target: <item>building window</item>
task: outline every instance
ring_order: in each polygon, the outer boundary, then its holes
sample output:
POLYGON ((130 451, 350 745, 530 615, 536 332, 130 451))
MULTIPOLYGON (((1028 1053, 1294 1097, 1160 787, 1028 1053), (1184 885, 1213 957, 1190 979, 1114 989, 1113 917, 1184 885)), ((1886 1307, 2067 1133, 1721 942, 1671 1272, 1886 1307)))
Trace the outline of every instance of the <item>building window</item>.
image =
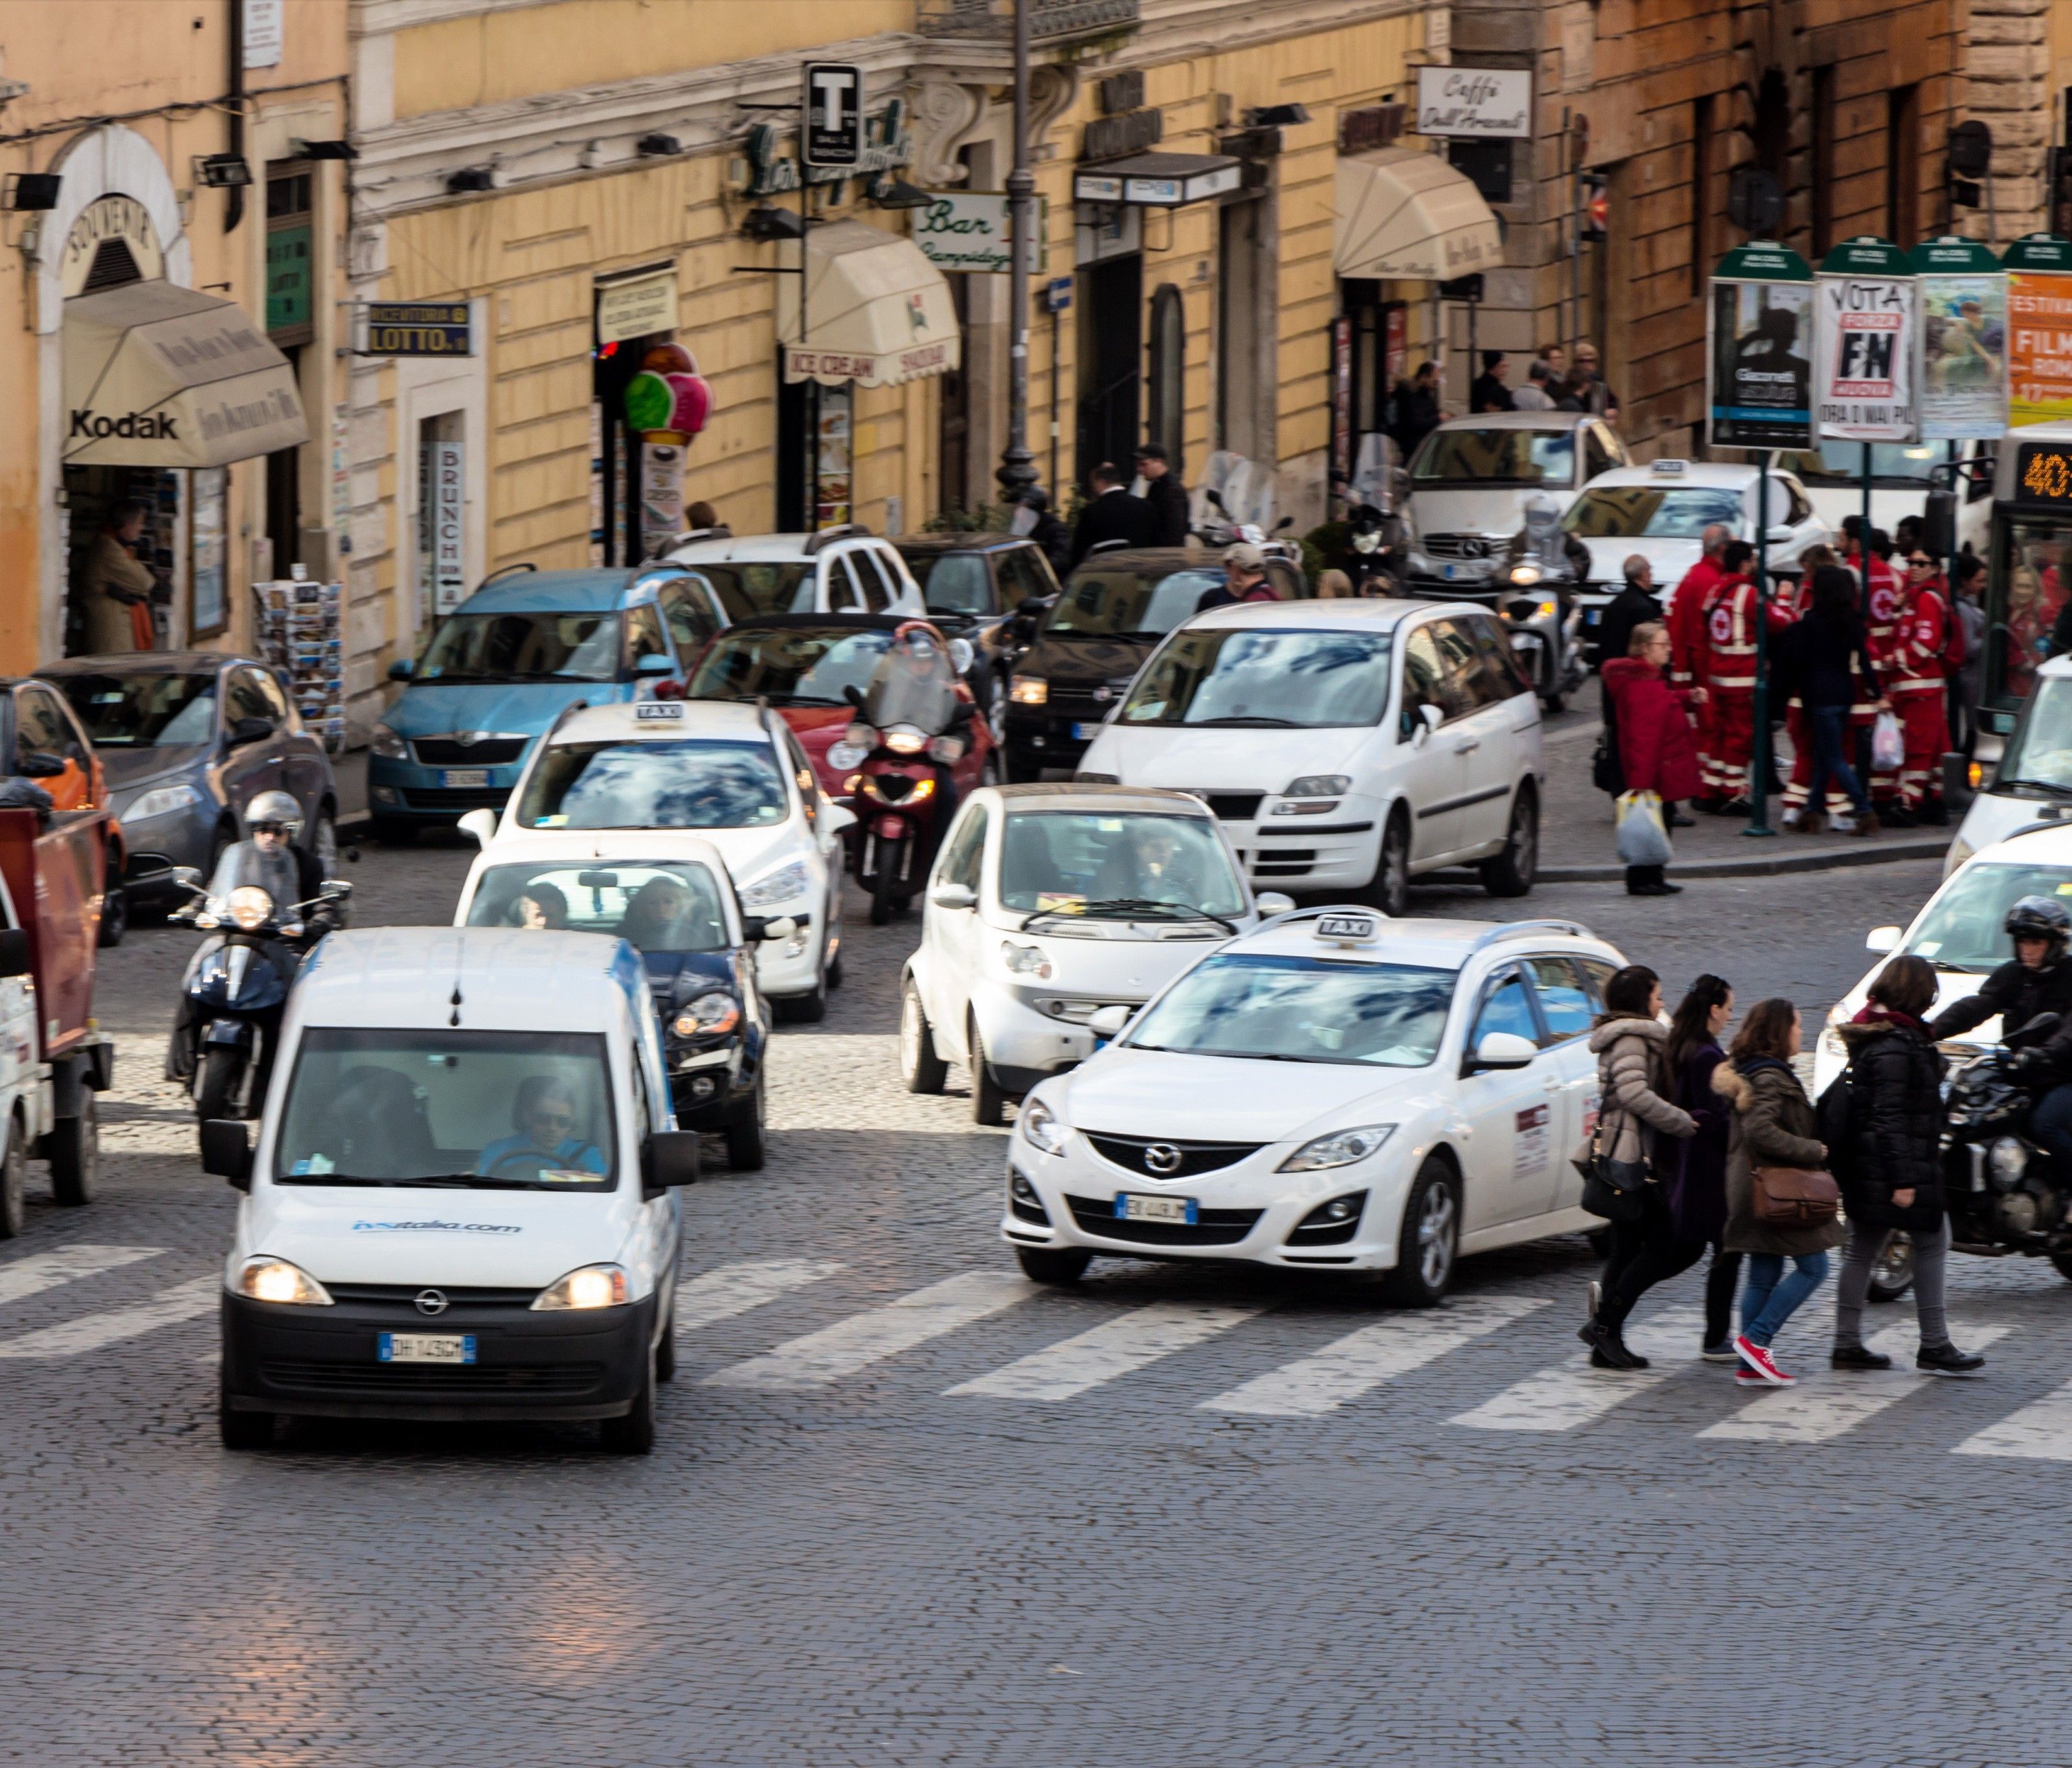
POLYGON ((269 169, 266 183, 267 217, 265 322, 268 334, 278 346, 308 343, 313 335, 312 310, 314 230, 312 174, 306 166, 292 165, 279 169, 269 169))
POLYGON ((1917 84, 1890 90, 1888 95, 1886 154, 1887 183, 1886 236, 1901 247, 1910 248, 1918 241, 1920 196, 1920 90, 1917 84))
POLYGON ((1689 291, 1693 297, 1702 296, 1714 254, 1712 242, 1712 187, 1714 158, 1712 96, 1706 93, 1696 99, 1693 105, 1692 164, 1689 291))
POLYGON ((1836 244, 1835 228, 1835 182, 1836 173, 1836 69, 1831 64, 1813 69, 1811 80, 1810 184, 1812 257, 1816 263, 1836 244))

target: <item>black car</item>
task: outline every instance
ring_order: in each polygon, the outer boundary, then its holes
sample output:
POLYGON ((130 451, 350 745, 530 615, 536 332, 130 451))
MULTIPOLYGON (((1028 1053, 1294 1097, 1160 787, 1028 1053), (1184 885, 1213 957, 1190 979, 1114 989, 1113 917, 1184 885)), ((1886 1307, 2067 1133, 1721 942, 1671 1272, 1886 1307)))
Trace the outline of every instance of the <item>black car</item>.
MULTIPOLYGON (((1003 739, 1003 768, 1009 782, 1033 781, 1042 769, 1075 767, 1102 723, 1160 640, 1199 610, 1204 598, 1225 584, 1225 571, 1213 553, 1174 548, 1100 550, 1083 561, 1013 660, 1003 739)), ((1286 560, 1269 556, 1264 569, 1281 600, 1303 598, 1310 593, 1300 570, 1286 560)))
POLYGON ((1001 735, 1017 615, 1026 624, 1038 611, 1030 604, 1054 601, 1060 588, 1048 558, 1030 540, 998 532, 902 536, 893 541, 922 590, 931 619, 950 638, 964 637, 972 644, 975 657, 965 678, 975 699, 989 717, 997 741, 1001 735))

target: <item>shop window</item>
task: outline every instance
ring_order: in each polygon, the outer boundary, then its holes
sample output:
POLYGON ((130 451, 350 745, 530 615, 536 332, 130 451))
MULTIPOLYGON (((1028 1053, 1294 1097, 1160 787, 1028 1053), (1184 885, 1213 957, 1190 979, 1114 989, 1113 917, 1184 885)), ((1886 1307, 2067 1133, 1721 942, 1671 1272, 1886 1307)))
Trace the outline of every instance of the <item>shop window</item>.
POLYGON ((1166 449, 1171 472, 1183 476, 1185 435, 1185 322, 1183 298, 1178 286, 1165 283, 1154 290, 1151 301, 1147 393, 1147 438, 1166 449))
POLYGON ((779 380, 778 524, 780 531, 809 531, 850 522, 853 383, 830 386, 814 381, 791 383, 779 380))
POLYGON ((266 183, 266 271, 265 325, 269 335, 278 345, 305 343, 313 336, 314 227, 312 174, 306 166, 269 168, 266 183))

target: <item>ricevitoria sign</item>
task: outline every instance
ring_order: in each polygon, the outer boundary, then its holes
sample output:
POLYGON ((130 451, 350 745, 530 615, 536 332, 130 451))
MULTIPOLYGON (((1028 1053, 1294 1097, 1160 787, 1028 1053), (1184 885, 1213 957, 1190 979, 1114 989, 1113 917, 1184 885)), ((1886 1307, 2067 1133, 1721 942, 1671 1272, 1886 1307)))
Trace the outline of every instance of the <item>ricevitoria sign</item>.
POLYGON ((1770 242, 1753 242, 1728 254, 1716 268, 1711 280, 1708 312, 1708 437, 1712 446, 1755 449, 1804 449, 1811 446, 1811 404, 1813 286, 1810 267, 1795 252, 1770 242))
POLYGON ((1889 242, 1864 236, 1839 245, 1823 259, 1815 281, 1815 398, 1817 431, 1822 438, 1893 442, 1914 442, 1918 435, 1915 380, 1918 318, 1915 282, 1906 254, 1889 242))

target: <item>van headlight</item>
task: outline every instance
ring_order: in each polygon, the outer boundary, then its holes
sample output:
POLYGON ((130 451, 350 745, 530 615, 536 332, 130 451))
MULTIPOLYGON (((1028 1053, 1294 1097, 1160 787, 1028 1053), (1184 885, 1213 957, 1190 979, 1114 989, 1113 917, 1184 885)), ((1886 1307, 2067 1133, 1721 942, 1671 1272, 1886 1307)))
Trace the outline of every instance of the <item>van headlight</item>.
POLYGON ((1290 1155, 1276 1170, 1285 1172, 1312 1171, 1344 1166, 1363 1159, 1377 1151, 1393 1133, 1393 1124, 1359 1127, 1337 1132, 1310 1141, 1290 1155))
POLYGON ((403 738, 384 723, 379 723, 374 727, 370 741, 370 750, 372 754, 381 759, 406 760, 409 759, 408 744, 403 738))
POLYGON ((731 1030, 738 1022, 740 1015, 738 1004, 731 995, 721 991, 712 991, 698 996, 678 1011, 670 1027, 676 1036, 689 1038, 720 1034, 731 1030))
POLYGON ((627 1272, 617 1264, 603 1263, 589 1265, 573 1270, 541 1291, 531 1305, 532 1311, 589 1310, 625 1304, 629 1291, 627 1272))
POLYGON ((811 881, 805 861, 795 859, 741 890, 739 899, 743 909, 755 910, 796 899, 808 894, 811 881))
POLYGON ((1055 968, 1048 954, 1040 948, 1020 944, 1012 940, 1004 940, 1001 947, 1001 957, 1010 974, 1046 981, 1051 980, 1055 975, 1055 968))
POLYGON ((240 1270, 234 1285, 234 1293, 271 1304, 324 1306, 334 1305, 332 1297, 320 1283, 290 1262, 277 1258, 263 1256, 249 1259, 240 1270))
POLYGON ((1046 705, 1048 696, 1048 683, 1046 678, 1015 675, 1010 680, 1009 699, 1013 704, 1035 706, 1046 705))
POLYGON ((1062 1155, 1070 1131, 1042 1101, 1030 1100, 1019 1113, 1017 1127, 1024 1138, 1041 1152, 1049 1155, 1062 1155))

